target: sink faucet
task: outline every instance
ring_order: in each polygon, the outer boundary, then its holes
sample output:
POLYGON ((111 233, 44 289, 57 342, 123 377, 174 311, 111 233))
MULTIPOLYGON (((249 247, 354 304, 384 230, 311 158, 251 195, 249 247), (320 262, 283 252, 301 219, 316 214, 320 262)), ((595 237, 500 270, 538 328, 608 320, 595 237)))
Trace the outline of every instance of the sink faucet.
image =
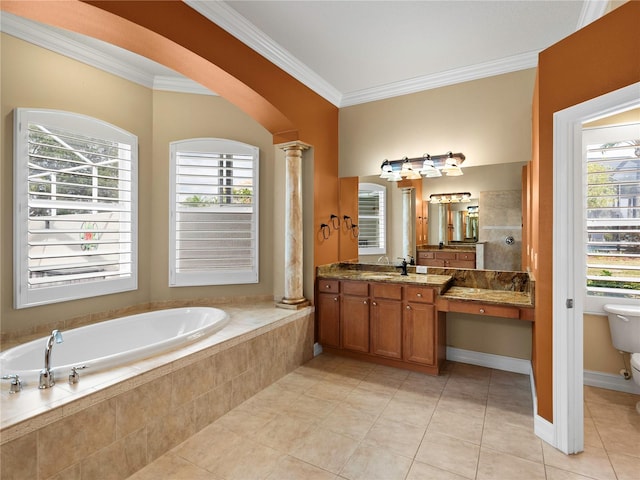
POLYGON ((408 264, 405 258, 400 257, 398 257, 402 259, 402 261, 400 265, 395 268, 401 268, 402 270, 401 275, 404 276, 408 276, 407 267, 408 264))
POLYGON ((48 337, 45 350, 44 367, 40 372, 39 387, 41 389, 51 388, 55 383, 54 379, 54 375, 51 369, 51 354, 54 342, 59 344, 63 342, 62 333, 58 330, 53 330, 50 336, 48 337))

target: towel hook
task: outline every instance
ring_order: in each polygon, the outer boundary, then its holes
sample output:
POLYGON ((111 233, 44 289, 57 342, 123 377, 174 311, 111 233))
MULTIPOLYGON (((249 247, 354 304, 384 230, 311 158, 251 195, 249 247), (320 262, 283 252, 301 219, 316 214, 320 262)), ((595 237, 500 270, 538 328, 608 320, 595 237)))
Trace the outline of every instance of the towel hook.
POLYGON ((340 227, 340 220, 338 216, 334 214, 331 214, 330 219, 332 225, 334 230, 338 230, 340 227))
POLYGON ((329 238, 331 233, 331 229, 329 225, 324 223, 323 222, 320 226, 320 230, 324 240, 330 239, 329 238))

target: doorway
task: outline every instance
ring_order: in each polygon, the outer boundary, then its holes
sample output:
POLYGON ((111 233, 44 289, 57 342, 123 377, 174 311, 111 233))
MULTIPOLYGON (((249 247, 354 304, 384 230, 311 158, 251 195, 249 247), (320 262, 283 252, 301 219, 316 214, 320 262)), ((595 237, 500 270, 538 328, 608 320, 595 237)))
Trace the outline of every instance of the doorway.
POLYGON ((583 230, 582 215, 573 215, 583 206, 582 165, 582 124, 640 106, 640 82, 554 113, 554 160, 553 283, 554 287, 553 304, 553 408, 554 416, 552 445, 566 454, 578 453, 584 449, 583 358, 583 311, 584 257, 582 248, 574 248, 583 244, 582 234, 583 230))

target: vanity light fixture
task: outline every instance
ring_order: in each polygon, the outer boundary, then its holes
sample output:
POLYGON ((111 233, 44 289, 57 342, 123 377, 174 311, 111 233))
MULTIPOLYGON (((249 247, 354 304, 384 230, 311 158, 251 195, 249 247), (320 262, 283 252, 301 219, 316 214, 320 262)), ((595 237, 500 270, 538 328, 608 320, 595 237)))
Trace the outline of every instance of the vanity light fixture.
POLYGON ((421 175, 417 171, 413 170, 411 163, 408 158, 409 157, 404 157, 402 167, 400 172, 400 176, 409 180, 420 179, 421 175))
POLYGON ((391 165, 387 159, 385 159, 381 167, 381 173, 380 178, 383 178, 388 179, 392 176, 393 172, 393 169, 391 165))
POLYGON ((429 154, 425 153, 422 158, 424 159, 422 169, 418 172, 422 175, 428 178, 433 178, 442 176, 441 171, 435 167, 434 162, 429 154))
POLYGON ((385 178, 389 181, 400 181, 404 178, 411 180, 422 178, 433 178, 440 177, 444 174, 448 176, 458 176, 463 175, 460 165, 465 161, 465 155, 461 153, 456 153, 448 152, 445 154, 432 156, 426 153, 422 157, 412 158, 404 157, 399 160, 391 160, 385 159, 382 164, 380 178, 385 178))
POLYGON ((448 176, 460 176, 464 174, 458 165, 458 160, 454 157, 450 151, 446 160, 445 161, 445 165, 441 170, 448 176))
POLYGON ((436 204, 443 203, 466 203, 470 201, 471 194, 468 192, 459 192, 455 193, 431 194, 430 197, 430 203, 436 204))

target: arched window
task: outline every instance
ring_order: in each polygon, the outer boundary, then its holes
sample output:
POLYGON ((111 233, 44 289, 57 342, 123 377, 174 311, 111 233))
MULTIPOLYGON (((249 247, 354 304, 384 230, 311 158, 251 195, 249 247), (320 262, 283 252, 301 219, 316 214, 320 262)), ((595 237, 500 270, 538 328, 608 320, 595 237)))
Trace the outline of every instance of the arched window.
POLYGON ((258 147, 226 139, 200 138, 172 142, 170 149, 170 203, 169 286, 211 285, 257 283, 259 242, 258 227, 258 181, 259 151, 258 147))
POLYGON ((137 136, 100 120, 71 112, 17 108, 14 113, 14 300, 15 308, 21 308, 137 289, 137 136))

